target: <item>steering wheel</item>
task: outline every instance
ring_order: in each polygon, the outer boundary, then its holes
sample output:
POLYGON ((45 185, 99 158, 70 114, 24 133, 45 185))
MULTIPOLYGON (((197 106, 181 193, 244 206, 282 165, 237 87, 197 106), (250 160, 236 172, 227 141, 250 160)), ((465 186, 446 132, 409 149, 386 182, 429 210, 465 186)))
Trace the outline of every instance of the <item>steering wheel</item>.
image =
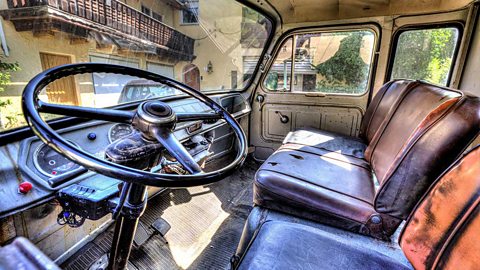
POLYGON ((164 76, 146 71, 123 66, 93 63, 80 63, 56 67, 45 71, 37 75, 27 84, 22 97, 22 108, 27 122, 35 134, 46 144, 62 155, 92 171, 127 182, 159 187, 185 187, 209 184, 217 181, 225 177, 240 167, 246 159, 247 151, 246 137, 241 127, 234 117, 217 103, 204 94, 186 85, 164 76), (98 73, 112 73, 133 76, 161 83, 179 90, 199 100, 212 109, 214 113, 175 113, 168 104, 155 100, 149 100, 141 103, 135 111, 125 111, 107 108, 94 108, 53 104, 41 101, 38 97, 39 92, 51 82, 67 76, 93 72, 98 73), (142 133, 143 137, 156 143, 160 143, 190 174, 183 175, 154 173, 117 164, 97 157, 77 147, 63 138, 40 117, 40 112, 98 120, 130 124, 142 133), (223 118, 234 132, 238 145, 235 159, 228 165, 218 170, 210 172, 204 172, 194 159, 174 135, 175 123, 198 120, 218 120, 223 118))

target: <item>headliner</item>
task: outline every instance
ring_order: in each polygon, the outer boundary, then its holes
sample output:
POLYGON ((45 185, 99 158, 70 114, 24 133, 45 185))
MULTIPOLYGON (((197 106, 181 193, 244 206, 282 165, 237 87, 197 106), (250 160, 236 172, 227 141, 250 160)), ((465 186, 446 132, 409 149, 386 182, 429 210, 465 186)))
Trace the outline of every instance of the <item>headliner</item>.
POLYGON ((405 0, 315 0, 268 0, 277 10, 282 18, 284 23, 295 23, 325 21, 368 17, 425 13, 430 13, 447 11, 464 7, 474 1, 470 0, 423 0, 421 1, 405 0))

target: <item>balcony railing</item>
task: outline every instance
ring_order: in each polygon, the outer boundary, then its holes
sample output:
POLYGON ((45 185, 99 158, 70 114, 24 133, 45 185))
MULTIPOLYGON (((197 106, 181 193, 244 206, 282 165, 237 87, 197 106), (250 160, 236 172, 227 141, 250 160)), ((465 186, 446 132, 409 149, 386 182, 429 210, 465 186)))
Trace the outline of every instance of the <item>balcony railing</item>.
MULTIPOLYGON (((45 8, 60 11, 66 15, 72 15, 94 23, 99 30, 109 29, 137 39, 147 40, 159 46, 181 54, 192 58, 194 53, 194 40, 170 27, 148 16, 129 6, 115 0, 7 0, 9 11, 16 11, 6 16, 12 19, 19 19, 18 17, 30 18, 34 19, 42 14, 41 12, 35 12, 31 13, 26 16, 25 10, 32 10, 45 8)), ((77 21, 77 26, 83 27, 77 21)), ((5 17, 5 11, 1 14, 5 17)))

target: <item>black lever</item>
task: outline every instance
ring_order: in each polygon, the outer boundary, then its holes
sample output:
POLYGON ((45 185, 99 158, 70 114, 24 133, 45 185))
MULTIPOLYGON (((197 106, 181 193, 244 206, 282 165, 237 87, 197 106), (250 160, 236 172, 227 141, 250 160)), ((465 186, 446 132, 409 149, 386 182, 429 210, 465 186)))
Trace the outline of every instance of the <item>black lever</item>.
POLYGON ((280 111, 276 111, 274 112, 280 116, 280 119, 281 123, 285 124, 289 122, 289 117, 285 115, 283 115, 280 111))

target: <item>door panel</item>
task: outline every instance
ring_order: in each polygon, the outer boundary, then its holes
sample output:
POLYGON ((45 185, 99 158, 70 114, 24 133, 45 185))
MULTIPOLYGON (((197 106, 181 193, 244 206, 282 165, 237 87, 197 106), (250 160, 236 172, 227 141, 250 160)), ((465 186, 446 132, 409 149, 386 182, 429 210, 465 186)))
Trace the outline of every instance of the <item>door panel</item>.
POLYGON ((264 121, 263 138, 274 141, 282 141, 287 134, 292 130, 312 128, 335 132, 352 136, 357 136, 359 131, 361 119, 363 114, 363 110, 359 108, 349 107, 313 105, 308 106, 300 105, 276 104, 266 104, 262 109, 262 123, 264 121), (288 117, 288 123, 281 123, 282 116, 288 117))
POLYGON ((183 68, 183 82, 187 85, 197 90, 200 90, 200 73, 198 67, 192 64, 190 64, 183 68))
POLYGON ((309 30, 303 30, 284 37, 275 51, 273 59, 258 86, 252 107, 251 136, 251 143, 255 148, 255 157, 259 159, 266 159, 281 143, 285 137, 290 131, 307 128, 312 128, 339 133, 350 136, 358 136, 360 126, 368 101, 371 82, 371 76, 377 55, 373 52, 379 48, 378 39, 380 29, 371 24, 360 27, 340 27, 309 30))
MULTIPOLYGON (((46 91, 49 102, 56 103, 66 104, 79 105, 79 98, 74 78, 73 76, 69 76, 55 81, 47 86, 46 91)), ((70 56, 58 55, 46 53, 40 53, 40 57, 42 65, 43 70, 44 70, 61 65, 70 64, 73 62, 70 56)))

